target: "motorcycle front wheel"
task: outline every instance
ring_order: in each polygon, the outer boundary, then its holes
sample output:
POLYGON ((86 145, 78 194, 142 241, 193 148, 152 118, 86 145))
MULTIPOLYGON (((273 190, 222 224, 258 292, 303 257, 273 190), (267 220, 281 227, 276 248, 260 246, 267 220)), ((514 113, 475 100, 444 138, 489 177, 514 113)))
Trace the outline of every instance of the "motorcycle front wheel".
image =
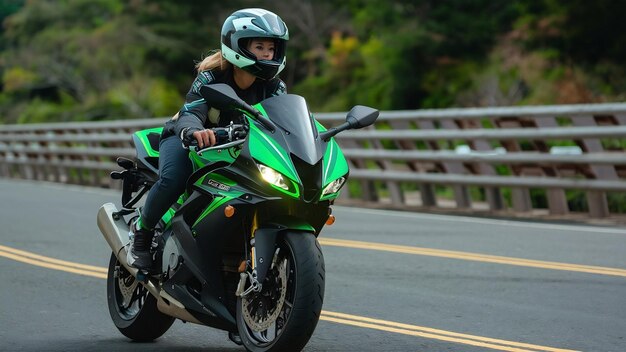
POLYGON ((314 331, 320 316, 324 296, 325 278, 324 258, 319 243, 313 234, 301 232, 287 232, 277 242, 278 250, 261 292, 251 293, 237 301, 237 325, 242 342, 248 351, 261 352, 299 351, 306 345, 314 331))
POLYGON ((135 341, 151 341, 163 335, 171 326, 175 319, 160 312, 157 308, 157 300, 148 292, 146 288, 133 277, 119 262, 113 253, 109 263, 107 279, 107 298, 109 311, 114 324, 123 335, 135 341))

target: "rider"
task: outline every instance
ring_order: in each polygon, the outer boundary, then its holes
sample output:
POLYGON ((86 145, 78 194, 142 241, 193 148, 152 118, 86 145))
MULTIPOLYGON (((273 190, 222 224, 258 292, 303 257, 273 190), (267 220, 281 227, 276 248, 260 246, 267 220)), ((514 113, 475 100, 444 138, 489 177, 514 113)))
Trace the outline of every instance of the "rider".
POLYGON ((209 106, 200 94, 200 88, 204 85, 218 83, 226 83, 234 89, 238 96, 251 105, 255 104, 266 98, 286 93, 286 85, 277 76, 285 66, 286 60, 285 50, 288 39, 288 29, 280 17, 270 11, 255 8, 238 10, 225 19, 221 32, 221 49, 206 58, 197 65, 198 74, 186 96, 186 101, 182 108, 172 119, 165 123, 159 145, 159 179, 151 189, 147 197, 139 218, 131 224, 132 243, 127 258, 129 264, 136 268, 146 270, 151 268, 153 259, 150 251, 155 227, 164 214, 185 190, 186 182, 193 170, 187 151, 183 145, 196 141, 200 148, 216 145, 216 135, 211 128, 227 126, 232 121, 238 123, 242 116, 232 111, 219 111, 209 106))

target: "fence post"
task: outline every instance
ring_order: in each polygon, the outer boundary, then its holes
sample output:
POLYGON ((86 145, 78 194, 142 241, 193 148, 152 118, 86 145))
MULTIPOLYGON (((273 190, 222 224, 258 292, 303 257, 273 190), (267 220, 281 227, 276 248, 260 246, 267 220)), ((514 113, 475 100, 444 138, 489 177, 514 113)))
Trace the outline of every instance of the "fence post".
MULTIPOLYGON (((587 191, 587 200, 590 216, 594 218, 600 218, 607 217, 609 214, 608 203, 605 192, 591 191, 587 191)), ((611 180, 615 180, 619 179, 613 166, 595 165, 591 165, 590 168, 596 179, 611 180)), ((589 152, 603 152, 604 149, 599 139, 584 139, 580 142, 584 151, 589 152)), ((585 115, 583 116, 576 116, 572 118, 573 124, 577 126, 596 126, 597 124, 595 118, 589 115, 585 115)))
MULTIPOLYGON (((401 206, 405 203, 405 199, 401 189, 400 184, 394 181, 385 181, 392 205, 397 206, 401 206)), ((375 161, 382 170, 393 170, 393 166, 391 162, 384 160, 375 161)), ((378 149, 383 150, 384 148, 382 144, 379 140, 371 140, 370 142, 373 149, 378 149)))
POLYGON ((528 188, 520 188, 514 187, 516 188, 512 188, 512 200, 513 210, 517 212, 528 212, 533 209, 532 202, 528 188))
MULTIPOLYGON (((505 208, 503 197, 500 189, 496 187, 484 187, 487 202, 488 202, 490 210, 501 210, 505 208)), ((478 151, 493 151, 491 144, 486 141, 481 139, 473 140, 468 144, 478 151)), ((494 167, 486 163, 477 163, 481 174, 493 176, 497 175, 494 169, 494 167)), ((464 128, 473 129, 477 129, 481 128, 480 121, 474 120, 462 121, 461 123, 464 128)))
MULTIPOLYGON (((460 185, 453 185, 452 187, 457 207, 462 208, 471 208, 471 201, 467 187, 460 185)), ((447 173, 451 173, 464 174, 465 172, 464 168, 461 163, 443 161, 441 164, 447 173)), ((417 122, 420 129, 429 130, 434 130, 436 129, 433 121, 429 120, 423 121, 421 120, 417 122)), ((434 150, 440 150, 440 149, 436 141, 427 144, 434 150)), ((446 127, 457 128, 454 124, 447 123, 444 121, 446 127)))
POLYGON ((0 142, 0 160, 4 160, 4 162, 0 162, 0 176, 9 178, 10 176, 10 163, 12 158, 12 154, 9 150, 9 148, 7 144, 3 142, 0 142))
MULTIPOLYGON (((419 185, 420 195, 422 205, 430 207, 437 205, 435 190, 433 184, 424 183, 419 185)), ((399 141, 394 141, 394 143, 399 150, 417 150, 416 146, 413 141, 405 140, 401 140, 399 141)), ((402 130, 411 129, 413 128, 408 121, 400 120, 398 121, 392 120, 389 122, 392 129, 402 130)), ((418 163, 409 161, 405 164, 412 170, 418 172, 422 169, 418 163)))
MULTIPOLYGON (((365 201, 373 202, 377 202, 379 200, 377 192, 375 185, 373 181, 365 180, 360 180, 361 188, 361 199, 365 201)), ((364 161, 360 159, 350 159, 347 161, 358 169, 367 169, 366 165, 364 161)), ((352 148, 356 148, 361 147, 355 141, 349 140, 344 140, 340 143, 342 147, 352 148)))

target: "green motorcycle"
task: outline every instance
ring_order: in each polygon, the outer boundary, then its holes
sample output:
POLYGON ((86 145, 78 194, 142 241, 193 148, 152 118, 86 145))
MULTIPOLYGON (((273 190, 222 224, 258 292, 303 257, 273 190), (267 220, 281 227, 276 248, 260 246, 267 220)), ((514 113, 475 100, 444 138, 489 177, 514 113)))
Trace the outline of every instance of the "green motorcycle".
POLYGON ((232 124, 220 131, 226 143, 189 153, 194 169, 185 192, 160 221, 153 243, 154 267, 148 275, 128 265, 126 255, 129 243, 129 223, 138 212, 136 206, 157 179, 159 128, 143 130, 133 134, 137 155, 135 160, 118 158, 118 164, 125 170, 112 173, 112 177, 123 181, 121 211, 111 203, 103 204, 96 219, 100 230, 112 249, 107 282, 108 304, 112 319, 121 333, 133 340, 148 341, 161 337, 177 319, 228 331, 230 338, 250 351, 300 351, 312 336, 321 312, 325 285, 324 257, 317 238, 325 225, 334 222, 331 206, 348 178, 348 164, 333 136, 342 131, 370 126, 378 117, 378 110, 356 105, 347 115, 345 123, 327 130, 313 118, 304 99, 297 95, 288 94, 269 98, 253 106, 245 104, 227 84, 202 86, 201 92, 209 105, 221 109, 237 109, 244 115, 242 124, 232 124))

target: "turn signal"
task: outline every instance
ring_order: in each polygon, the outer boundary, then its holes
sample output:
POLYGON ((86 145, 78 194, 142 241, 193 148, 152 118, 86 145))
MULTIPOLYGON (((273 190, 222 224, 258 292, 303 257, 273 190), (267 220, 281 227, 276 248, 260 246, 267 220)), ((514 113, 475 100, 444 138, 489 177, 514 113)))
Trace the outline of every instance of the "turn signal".
POLYGON ((336 219, 334 215, 329 215, 329 216, 326 222, 326 225, 330 225, 334 224, 334 223, 336 219))
POLYGON ((232 217, 235 213, 235 208, 233 206, 229 205, 225 207, 224 212, 225 216, 228 218, 232 217))

